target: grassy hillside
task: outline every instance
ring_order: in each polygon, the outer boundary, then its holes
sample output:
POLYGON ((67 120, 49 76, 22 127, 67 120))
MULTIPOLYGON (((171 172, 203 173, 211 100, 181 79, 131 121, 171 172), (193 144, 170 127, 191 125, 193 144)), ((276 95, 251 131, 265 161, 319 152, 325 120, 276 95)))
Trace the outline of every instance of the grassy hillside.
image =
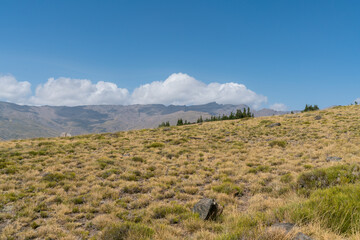
POLYGON ((357 183, 360 176, 360 106, 346 106, 313 112, 270 117, 206 123, 199 125, 120 132, 113 134, 87 135, 68 138, 49 138, 0 142, 0 239, 291 239, 281 233, 274 233, 267 230, 270 225, 277 222, 289 222, 298 224, 293 233, 300 231, 316 239, 360 239, 360 207, 358 202, 360 189, 357 183), (215 221, 204 221, 190 211, 193 206, 202 197, 211 197, 225 207, 222 216, 215 221), (282 125, 270 128, 266 126, 277 121, 282 125))

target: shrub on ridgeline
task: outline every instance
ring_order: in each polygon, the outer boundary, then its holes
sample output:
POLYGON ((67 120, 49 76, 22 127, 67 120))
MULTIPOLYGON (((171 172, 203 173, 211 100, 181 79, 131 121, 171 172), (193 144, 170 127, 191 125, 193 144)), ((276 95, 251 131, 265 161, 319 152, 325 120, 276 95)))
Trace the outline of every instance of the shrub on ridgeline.
POLYGON ((319 110, 319 107, 316 105, 313 106, 311 105, 306 104, 306 105, 303 111, 302 112, 314 111, 319 110))
POLYGON ((169 127, 170 125, 169 121, 165 122, 163 122, 157 127, 169 127))
MULTIPOLYGON (((255 114, 251 113, 249 106, 247 109, 245 108, 242 110, 238 109, 236 112, 236 113, 231 112, 230 115, 226 115, 224 114, 221 116, 212 116, 209 118, 203 119, 203 117, 201 116, 197 119, 196 123, 208 122, 213 121, 232 120, 246 118, 250 118, 255 116, 253 115, 255 114)), ((181 118, 179 119, 178 120, 176 126, 178 126, 194 124, 196 122, 190 122, 181 118)), ((159 125, 159 127, 161 127, 170 126, 169 122, 164 122, 159 125)))
POLYGON ((179 120, 178 118, 177 125, 178 126, 193 124, 194 123, 189 122, 186 120, 184 120, 180 118, 179 120))

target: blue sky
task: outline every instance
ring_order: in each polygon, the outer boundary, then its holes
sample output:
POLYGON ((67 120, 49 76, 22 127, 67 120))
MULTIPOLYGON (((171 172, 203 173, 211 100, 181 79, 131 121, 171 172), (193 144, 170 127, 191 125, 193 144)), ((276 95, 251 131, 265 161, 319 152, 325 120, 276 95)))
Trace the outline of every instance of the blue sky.
MULTIPOLYGON (((334 105, 348 105, 360 96, 360 1, 317 1, 311 0, 285 1, 210 1, 175 1, 37 1, 0 0, 0 100, 29 104, 47 104, 51 105, 156 103, 173 104, 196 104, 213 100, 223 103, 245 103, 259 108, 273 106, 277 103, 286 105, 288 109, 302 109, 305 104, 317 104, 322 108, 334 105), (80 93, 78 98, 70 99, 75 93, 80 93)), ((285 106, 277 105, 279 109, 285 106)))

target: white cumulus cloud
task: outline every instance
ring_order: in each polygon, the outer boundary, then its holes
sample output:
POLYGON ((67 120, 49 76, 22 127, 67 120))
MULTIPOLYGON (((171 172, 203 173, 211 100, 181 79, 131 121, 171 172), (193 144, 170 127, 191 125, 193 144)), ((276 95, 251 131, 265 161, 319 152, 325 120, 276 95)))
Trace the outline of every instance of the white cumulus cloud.
POLYGON ((129 93, 127 89, 118 88, 116 84, 109 82, 100 81, 95 84, 86 79, 79 79, 63 78, 64 77, 56 79, 50 78, 44 85, 40 84, 36 89, 35 95, 30 98, 30 103, 38 105, 66 106, 87 105, 119 104, 126 104, 129 98, 129 93))
POLYGON ((0 100, 11 101, 17 103, 36 105, 67 106, 90 105, 101 105, 110 104, 117 105, 140 104, 188 105, 203 104, 211 102, 216 102, 220 104, 245 104, 256 109, 267 102, 267 97, 257 94, 242 84, 232 82, 226 83, 211 83, 207 84, 183 73, 174 73, 163 81, 155 81, 138 87, 131 93, 125 88, 120 88, 114 83, 101 81, 94 83, 87 79, 76 79, 61 77, 56 79, 51 77, 43 84, 39 84, 36 88, 35 93, 31 95, 31 84, 28 82, 19 82, 12 76, 6 76, 0 77, 0 100))
POLYGON ((10 75, 0 75, 0 100, 8 101, 22 104, 30 96, 31 92, 31 85, 30 83, 26 81, 22 82, 18 82, 15 77, 14 77, 10 75))
POLYGON ((180 105, 186 105, 203 104, 215 101, 220 104, 246 104, 258 109, 260 105, 267 102, 267 97, 257 94, 249 89, 247 89, 245 85, 231 82, 222 84, 218 83, 214 83, 206 84, 186 74, 180 73, 171 74, 165 81, 156 81, 149 84, 146 84, 136 88, 132 94, 131 99, 132 103, 145 104, 156 103, 180 105))
POLYGON ((270 107, 270 109, 272 109, 276 111, 285 111, 287 110, 287 106, 285 104, 281 103, 274 103, 276 104, 272 104, 270 107))

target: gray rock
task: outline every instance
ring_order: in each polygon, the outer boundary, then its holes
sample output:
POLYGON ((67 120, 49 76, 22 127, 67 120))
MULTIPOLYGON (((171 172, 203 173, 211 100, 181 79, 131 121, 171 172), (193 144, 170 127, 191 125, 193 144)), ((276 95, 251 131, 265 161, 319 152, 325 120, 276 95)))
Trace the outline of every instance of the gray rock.
POLYGON ((291 223, 277 223, 272 225, 271 224, 270 230, 274 230, 277 229, 285 231, 286 233, 292 230, 292 229, 295 225, 291 223))
POLYGON ((9 214, 13 214, 14 212, 14 206, 9 204, 7 205, 5 205, 1 211, 0 209, 0 212, 8 213, 9 214))
POLYGON ((268 125, 265 127, 273 128, 271 127, 281 126, 281 123, 273 123, 268 125))
POLYGON ((213 199, 204 198, 195 204, 192 211, 195 213, 198 213, 201 219, 206 220, 214 220, 219 216, 221 215, 223 208, 213 199))
POLYGON ((71 137, 71 134, 67 132, 62 132, 64 133, 61 133, 60 137, 71 137))
POLYGON ((313 240, 311 237, 300 232, 298 232, 292 240, 313 240))
MULTIPOLYGON (((291 223, 276 223, 269 227, 269 230, 281 230, 283 231, 287 234, 288 233, 293 229, 295 225, 291 223)), ((302 233, 303 232, 298 232, 292 240, 313 240, 312 238, 307 235, 302 233)))
POLYGON ((326 158, 326 161, 331 162, 329 161, 333 161, 337 162, 342 160, 342 158, 340 157, 334 156, 330 156, 326 158))
POLYGON ((318 115, 317 116, 316 115, 314 119, 316 120, 319 120, 323 118, 319 115, 318 115))

